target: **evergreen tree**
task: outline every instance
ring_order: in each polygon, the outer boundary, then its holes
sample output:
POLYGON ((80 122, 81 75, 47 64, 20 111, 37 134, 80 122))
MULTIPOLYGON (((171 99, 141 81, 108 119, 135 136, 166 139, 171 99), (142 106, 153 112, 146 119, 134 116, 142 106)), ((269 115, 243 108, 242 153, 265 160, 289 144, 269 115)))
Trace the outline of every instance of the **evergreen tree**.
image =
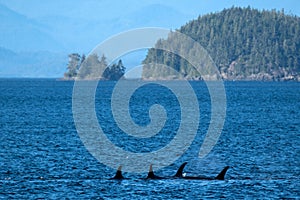
POLYGON ((125 73, 126 68, 124 66, 121 59, 120 61, 119 59, 118 64, 115 64, 115 63, 110 66, 106 68, 103 74, 103 78, 107 79, 108 80, 119 80, 125 73))
POLYGON ((71 53, 73 54, 69 54, 69 62, 67 67, 68 71, 64 76, 67 78, 73 78, 77 77, 78 71, 80 66, 80 62, 81 58, 79 54, 77 53, 71 53))
MULTIPOLYGON (((108 64, 107 63, 105 55, 103 54, 100 60, 100 71, 103 73, 104 73, 105 69, 106 69, 108 64)), ((100 75, 102 78, 103 76, 103 74, 100 75)))
POLYGON ((93 55, 89 55, 86 59, 84 59, 81 65, 80 71, 79 73, 79 77, 82 79, 95 79, 100 77, 99 70, 100 66, 100 62, 98 58, 97 54, 91 54, 93 55))

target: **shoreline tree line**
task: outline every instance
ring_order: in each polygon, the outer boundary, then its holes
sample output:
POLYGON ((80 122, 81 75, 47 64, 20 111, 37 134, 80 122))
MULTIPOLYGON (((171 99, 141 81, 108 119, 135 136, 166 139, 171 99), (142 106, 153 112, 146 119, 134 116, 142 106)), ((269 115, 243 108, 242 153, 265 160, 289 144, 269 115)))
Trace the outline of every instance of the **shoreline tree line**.
POLYGON ((108 66, 107 59, 104 54, 102 55, 100 59, 99 58, 97 54, 92 54, 87 57, 83 54, 81 55, 77 53, 68 54, 69 60, 67 67, 67 71, 64 75, 64 79, 69 80, 79 79, 84 80, 91 80, 95 79, 106 80, 118 80, 124 76, 126 68, 124 66, 121 59, 116 63, 112 63, 112 64, 108 66))

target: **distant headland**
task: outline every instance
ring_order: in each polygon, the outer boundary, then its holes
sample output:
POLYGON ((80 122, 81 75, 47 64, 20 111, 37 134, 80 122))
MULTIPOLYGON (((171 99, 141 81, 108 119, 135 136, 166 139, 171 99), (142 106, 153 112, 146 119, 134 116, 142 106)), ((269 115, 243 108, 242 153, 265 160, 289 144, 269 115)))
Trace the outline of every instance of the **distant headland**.
MULTIPOLYGON (((207 51, 215 63, 223 80, 248 80, 271 81, 300 81, 300 19, 298 16, 286 15, 283 10, 279 11, 274 10, 268 11, 265 10, 261 11, 249 7, 245 8, 232 7, 217 13, 207 14, 189 22, 185 25, 181 27, 178 31, 187 35, 202 45, 207 51)), ((185 79, 202 80, 201 75, 196 72, 187 61, 168 52, 163 52, 158 49, 150 49, 145 60, 143 62, 144 65, 155 62, 167 65, 171 63, 171 67, 183 75, 180 77, 173 76, 169 77, 160 73, 159 67, 144 68, 142 76, 145 79, 172 79, 181 78, 185 79)), ((169 42, 172 40, 173 45, 182 45, 175 39, 170 37, 166 40, 157 42, 169 42)))

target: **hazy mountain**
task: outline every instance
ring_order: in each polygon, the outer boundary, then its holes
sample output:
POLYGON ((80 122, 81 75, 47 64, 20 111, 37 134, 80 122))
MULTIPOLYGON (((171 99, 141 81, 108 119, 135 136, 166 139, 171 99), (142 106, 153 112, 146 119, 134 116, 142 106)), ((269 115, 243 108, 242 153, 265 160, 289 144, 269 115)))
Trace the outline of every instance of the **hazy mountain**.
POLYGON ((147 6, 143 7, 140 9, 133 12, 120 17, 115 21, 118 22, 114 25, 121 26, 124 28, 135 28, 149 26, 156 26, 175 29, 176 28, 180 27, 182 24, 191 19, 191 16, 189 15, 184 14, 170 7, 164 5, 158 4, 154 4, 147 6))
MULTIPOLYGON (((67 54, 75 52, 88 54, 94 47, 107 38, 113 35, 133 28, 148 27, 162 27, 175 29, 192 17, 166 6, 159 4, 155 4, 143 7, 137 10, 131 10, 117 14, 114 12, 109 18, 107 13, 96 12, 95 8, 91 18, 86 18, 83 13, 64 15, 64 12, 49 12, 43 16, 38 12, 34 18, 30 18, 11 9, 1 4, 0 5, 0 30, 0 46, 2 47, 0 51, 0 76, 55 76, 56 73, 62 73, 57 76, 62 76, 68 61, 67 54), (59 71, 56 67, 61 67, 59 71)), ((65 7, 73 7, 77 8, 81 5, 65 3, 65 7)), ((59 9, 50 6, 49 9, 59 9)), ((23 6, 31 7, 28 4, 23 6)))
POLYGON ((0 25, 0 45, 4 47, 18 51, 26 51, 49 50, 56 50, 62 47, 56 40, 54 40, 52 36, 46 33, 47 26, 43 25, 36 21, 28 18, 27 17, 16 12, 10 9, 5 6, 0 4, 0 20, 1 18, 0 25))
POLYGON ((44 51, 32 52, 21 52, 17 53, 5 48, 0 47, 0 77, 60 77, 64 72, 66 68, 67 56, 63 53, 56 53, 44 51))
POLYGON ((152 27, 178 28, 183 23, 192 18, 191 17, 166 6, 158 4, 153 4, 132 12, 124 14, 122 13, 116 16, 112 15, 110 19, 103 19, 100 12, 98 18, 94 17, 90 19, 82 18, 76 16, 72 18, 60 15, 50 15, 37 18, 35 19, 43 24, 46 24, 50 29, 49 33, 65 47, 70 51, 87 52, 91 51, 94 47, 107 38, 120 32, 135 28, 147 27, 151 26, 152 27))
POLYGON ((0 18, 5 20, 1 20, 0 25, 1 30, 0 35, 0 46, 17 51, 35 51, 44 50, 62 52, 60 51, 70 52, 74 51, 87 52, 93 49, 96 45, 112 35, 129 29, 136 28, 153 26, 158 27, 173 28, 173 29, 177 28, 183 23, 192 17, 187 15, 186 15, 166 6, 158 4, 150 5, 129 13, 121 13, 116 16, 112 15, 111 18, 102 18, 100 12, 98 18, 94 17, 89 19, 74 15, 74 17, 70 17, 54 13, 50 15, 30 19, 0 4, 0 18))
POLYGON ((0 77, 56 77, 63 73, 67 57, 64 53, 53 53, 54 51, 63 50, 61 44, 54 39, 51 35, 47 33, 47 26, 14 11, 1 4, 0 5, 0 59, 0 77))

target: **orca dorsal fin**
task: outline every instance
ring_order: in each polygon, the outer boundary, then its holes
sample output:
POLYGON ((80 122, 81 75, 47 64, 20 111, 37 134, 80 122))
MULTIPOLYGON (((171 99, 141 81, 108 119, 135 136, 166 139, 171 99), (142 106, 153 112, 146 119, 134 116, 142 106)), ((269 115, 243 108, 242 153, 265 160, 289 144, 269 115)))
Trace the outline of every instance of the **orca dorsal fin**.
POLYGON ((220 180, 224 180, 225 175, 227 171, 229 168, 229 166, 226 166, 216 177, 215 179, 220 180))
POLYGON ((182 173, 183 175, 183 170, 187 163, 188 162, 184 162, 179 168, 176 174, 175 173, 175 177, 183 178, 181 177, 183 177, 182 173))
POLYGON ((123 179, 124 177, 122 175, 122 166, 119 166, 117 171, 116 174, 113 179, 123 179))
POLYGON ((147 179, 153 179, 157 177, 154 175, 152 164, 150 164, 150 166, 148 174, 147 179))

